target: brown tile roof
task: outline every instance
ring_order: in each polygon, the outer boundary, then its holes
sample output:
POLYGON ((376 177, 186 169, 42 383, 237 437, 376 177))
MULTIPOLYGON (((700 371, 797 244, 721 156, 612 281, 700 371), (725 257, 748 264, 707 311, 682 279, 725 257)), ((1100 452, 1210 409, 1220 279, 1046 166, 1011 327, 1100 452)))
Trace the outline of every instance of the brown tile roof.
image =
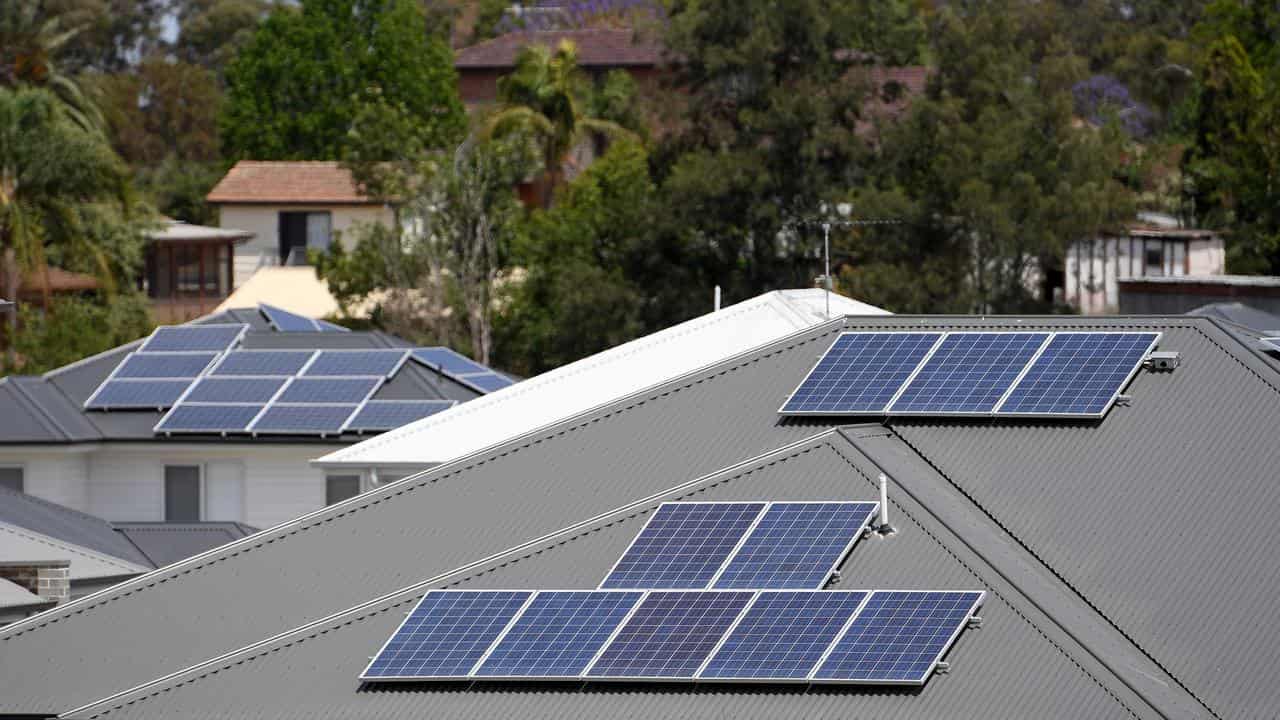
POLYGON ((519 51, 527 45, 539 44, 554 48, 563 40, 571 40, 577 47, 579 66, 586 68, 599 67, 646 67, 659 65, 662 49, 660 45, 637 40, 633 31, 628 29, 593 28, 589 29, 554 31, 519 31, 506 34, 457 51, 454 66, 461 70, 476 69, 513 68, 519 51))
POLYGON ((359 192, 349 171, 333 161, 238 161, 210 192, 206 198, 209 203, 342 204, 370 204, 374 202, 359 192))

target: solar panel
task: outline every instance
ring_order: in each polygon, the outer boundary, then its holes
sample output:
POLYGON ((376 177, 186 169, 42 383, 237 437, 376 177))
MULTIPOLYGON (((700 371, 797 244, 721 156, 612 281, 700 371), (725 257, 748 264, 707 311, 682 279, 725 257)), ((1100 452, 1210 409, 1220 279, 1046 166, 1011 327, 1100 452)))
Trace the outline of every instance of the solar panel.
POLYGON ((144 353, 174 351, 224 351, 236 341, 249 326, 243 324, 164 326, 157 328, 138 351, 144 353))
POLYGON ((765 503, 713 503, 677 502, 662 504, 643 528, 603 582, 600 588, 706 588, 764 507, 765 503))
POLYGON ((243 432, 256 415, 264 409, 262 405, 237 404, 207 405, 182 403, 170 410, 155 428, 155 432, 243 432))
POLYGON ((810 678, 814 682, 845 682, 899 684, 923 684, 983 599, 983 592, 913 591, 875 591, 810 678))
POLYGON ((1049 336, 1049 333, 982 332, 957 332, 948 334, 889 409, 891 413, 966 414, 983 414, 991 412, 1049 336))
POLYGON ((86 403, 86 407, 91 409, 158 408, 168 407, 178 400, 190 385, 190 381, 185 379, 175 380, 141 380, 113 379, 104 383, 86 403))
POLYGON ((259 309, 277 331, 284 332, 319 332, 320 329, 312 318, 304 316, 267 304, 260 304, 259 309))
POLYGON ((823 587, 838 564, 861 534, 879 506, 873 502, 777 502, 770 505, 755 527, 713 584, 714 588, 774 589, 823 587))
POLYGON ((364 404, 348 424, 347 429, 353 431, 383 431, 397 428, 452 407, 457 402, 450 400, 427 400, 423 401, 405 400, 371 400, 364 404))
POLYGON ((1055 334, 1035 361, 996 411, 999 415, 1100 416, 1106 412, 1159 338, 1159 333, 1108 333, 1066 332, 1055 334))
POLYGON ((779 410, 783 414, 836 414, 881 413, 941 337, 942 333, 904 332, 852 332, 842 333, 779 410))
POLYGON ((652 591, 645 598, 587 671, 586 677, 625 679, 645 679, 658 678, 687 679, 692 678, 751 599, 754 593, 739 591, 652 591))
POLYGON ((305 371, 305 376, 390 376, 398 369, 406 355, 405 350, 322 350, 316 359, 305 371))
POLYGON ((866 591, 765 591, 758 594, 752 605, 728 634, 722 644, 697 676, 703 679, 732 680, 805 680, 849 619, 867 596, 866 591))
POLYGON ((495 372, 488 372, 483 374, 471 375, 461 375, 456 377, 457 380, 469 385, 478 390, 485 393, 493 392, 514 384, 511 379, 495 372))
POLYGON ((173 379, 198 377, 218 355, 212 352, 165 352, 163 353, 133 353, 127 356, 117 368, 112 378, 168 378, 173 379))
POLYGON ((361 675, 361 679, 376 679, 465 678, 530 597, 530 591, 432 591, 424 597, 388 641, 361 675))
POLYGON ((356 409, 356 405, 287 405, 273 404, 267 408, 249 430, 256 433, 301 434, 340 434, 347 419, 356 409))
POLYGON ((538 593, 507 632, 494 646, 475 672, 476 677, 503 678, 574 678, 582 673, 644 594, 638 591, 598 591, 544 591, 538 593))
POLYGON ((382 378, 317 378, 301 377, 293 380, 276 401, 282 403, 329 404, 357 404, 363 401, 381 385, 382 378))
POLYGON ((454 375, 469 374, 480 374, 490 372, 490 369, 446 347, 427 347, 415 349, 412 354, 414 359, 434 369, 454 375))
POLYGON ((321 332, 350 332, 350 329, 321 319, 316 319, 316 323, 321 332))
POLYGON ((287 380, 283 378, 237 377, 213 377, 207 376, 198 380, 184 399, 184 402, 243 403, 255 403, 264 404, 270 401, 287 380))
POLYGON ((235 375, 279 376, 293 376, 303 368, 316 352, 311 350, 240 350, 228 352, 211 372, 212 375, 226 376, 235 375))

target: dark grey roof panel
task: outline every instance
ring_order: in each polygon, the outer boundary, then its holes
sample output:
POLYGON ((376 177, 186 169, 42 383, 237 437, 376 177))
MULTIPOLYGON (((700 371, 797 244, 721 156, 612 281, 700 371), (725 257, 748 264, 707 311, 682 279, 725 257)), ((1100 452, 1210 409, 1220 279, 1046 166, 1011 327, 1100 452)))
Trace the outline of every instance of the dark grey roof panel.
POLYGON ((778 422, 775 412, 787 391, 776 379, 805 373, 841 324, 837 321, 767 348, 585 414, 478 455, 440 467, 220 550, 201 561, 164 570, 118 587, 86 604, 61 607, 32 623, 0 630, 0 655, 14 653, 26 658, 21 665, 0 675, 0 712, 57 706, 63 709, 89 702, 325 616, 451 568, 557 530, 695 476, 711 472, 812 434, 825 423, 778 422), (190 631, 191 612, 202 607, 235 621, 220 624, 216 633, 190 631), (67 668, 89 666, 96 670, 68 684, 67 668), (502 522, 476 522, 476 518, 499 518, 502 522))
POLYGON ((105 520, 43 500, 31 495, 0 487, 0 521, 14 525, 70 543, 78 545, 146 567, 152 566, 145 556, 105 520))
POLYGON ((293 348, 316 349, 353 349, 392 348, 400 345, 390 342, 390 336, 376 332, 322 333, 283 333, 271 331, 247 333, 241 345, 247 349, 286 349, 293 348))
POLYGON ((240 523, 231 522, 172 523, 116 522, 113 527, 144 555, 150 567, 162 567, 245 537, 253 533, 255 529, 240 523))
POLYGON ((232 308, 194 320, 191 324, 210 324, 243 323, 249 324, 251 333, 260 331, 267 332, 273 329, 269 322, 255 306, 251 308, 232 308))
MULTIPOLYGON (((982 628, 967 630, 947 656, 952 672, 932 679, 921 691, 898 692, 877 688, 808 689, 771 685, 711 686, 505 683, 467 685, 419 684, 361 687, 355 679, 422 592, 404 592, 226 659, 86 710, 77 717, 164 718, 215 711, 226 716, 271 718, 562 717, 913 717, 992 718, 1157 717, 1154 711, 1093 661, 1006 584, 1000 575, 968 552, 909 497, 893 499, 898 532, 887 539, 861 539, 843 568, 840 588, 967 588, 987 590, 982 628)), ((872 499, 877 491, 869 466, 840 435, 829 435, 707 479, 697 485, 442 579, 432 585, 469 588, 594 588, 661 500, 872 499)))
POLYGON ((1280 316, 1250 306, 1240 302, 1223 302, 1205 305, 1190 311, 1186 314, 1193 315, 1211 317, 1241 326, 1261 335, 1280 335, 1280 316))
POLYGON ((60 442, 66 440, 66 433, 41 406, 36 399, 39 388, 33 388, 30 383, 23 383, 24 378, 16 377, 0 379, 0 407, 4 408, 4 412, 0 412, 0 437, 13 438, 15 442, 60 442))

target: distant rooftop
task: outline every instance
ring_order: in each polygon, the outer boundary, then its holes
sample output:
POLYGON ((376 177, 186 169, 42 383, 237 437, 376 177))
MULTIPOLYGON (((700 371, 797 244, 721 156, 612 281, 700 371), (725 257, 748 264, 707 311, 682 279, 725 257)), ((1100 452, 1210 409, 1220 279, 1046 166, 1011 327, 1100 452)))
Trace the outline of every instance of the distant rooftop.
POLYGON ((254 233, 246 231, 228 228, 211 227, 191 224, 177 220, 167 219, 162 229, 150 232, 146 234, 147 239, 154 241, 183 242, 195 242, 221 240, 246 241, 253 237, 254 233))
POLYGON ((236 163, 211 191, 206 198, 208 202, 217 204, 377 204, 359 191, 349 170, 334 161, 257 161, 243 160, 236 163))
POLYGON ((519 50, 530 45, 543 45, 553 49, 566 39, 573 42, 577 50, 579 67, 586 68, 648 67, 659 65, 663 48, 658 44, 637 39, 633 30, 595 28, 591 29, 543 31, 520 31, 508 33, 460 50, 455 55, 455 67, 462 69, 500 69, 514 67, 519 50))

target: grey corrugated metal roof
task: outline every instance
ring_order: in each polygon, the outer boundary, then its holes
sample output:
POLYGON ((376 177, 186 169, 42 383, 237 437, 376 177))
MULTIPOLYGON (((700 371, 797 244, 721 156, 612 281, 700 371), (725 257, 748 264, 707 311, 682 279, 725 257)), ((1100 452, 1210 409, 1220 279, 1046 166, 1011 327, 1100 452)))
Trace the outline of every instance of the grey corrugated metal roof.
MULTIPOLYGON (((359 626, 349 608, 538 538, 672 486, 821 432, 835 421, 778 418, 776 409, 844 323, 857 327, 1157 328, 1166 333, 1159 347, 1182 352, 1182 366, 1172 373, 1140 373, 1129 392, 1133 399, 1100 422, 893 421, 879 439, 858 439, 863 451, 884 454, 926 512, 968 519, 940 528, 920 519, 920 528, 995 589, 985 562, 1008 589, 1010 613, 1027 618, 1100 688, 1134 714, 1259 716, 1280 705, 1280 689, 1261 678, 1271 628, 1247 620, 1257 597, 1273 597, 1280 578, 1257 568, 1280 528, 1257 515, 1275 507, 1273 430, 1280 422, 1275 369, 1216 324, 1205 318, 890 318, 834 322, 341 504, 27 622, 0 632, 0 656, 22 656, 25 662, 0 674, 0 711, 67 710, 339 613, 359 626), (1216 563, 1244 572, 1252 574, 1229 579, 1240 592, 1211 599, 1205 578, 1224 579, 1216 563), (1257 635, 1232 644, 1239 627, 1214 637, 1196 622, 1221 628, 1233 622, 1257 635), (1204 493, 1221 481, 1230 492, 1207 503, 1204 493), (218 632, 190 632, 195 616, 218 632), (1215 508, 1230 525, 1209 525, 1215 508)), ((466 696, 427 687, 379 691, 389 699, 367 714, 434 711, 493 716, 505 708, 623 715, 713 713, 730 701, 745 714, 758 707, 789 713, 810 697, 770 688, 707 702, 701 692, 644 687, 586 694, 584 701, 539 686, 466 696)), ((245 660, 260 672, 194 672, 202 678, 167 694, 185 716, 222 714, 227 697, 243 692, 245 715, 281 715, 307 686, 300 673, 336 658, 320 648, 334 638, 355 638, 345 623, 277 655, 289 668, 245 660)), ((962 690, 945 710, 950 717, 1019 716, 1024 692, 1055 699, 1040 716, 1115 716, 1126 711, 1092 704, 1093 691, 1043 667, 1032 645, 1001 639, 1002 675, 962 690), (1078 698, 1076 712, 1053 703, 1062 695, 1078 698), (1005 695, 1013 712, 1000 712, 1005 695)), ((768 485, 773 498, 820 488, 825 475, 813 471, 768 485)), ((931 699, 956 673, 912 696, 922 716, 943 714, 931 699)), ((541 566, 547 578, 593 568, 568 550, 569 562, 541 566)), ((356 699, 344 709, 360 715, 373 695, 343 678, 356 699)), ((505 583, 531 580, 509 563, 491 576, 505 583)), ((934 567, 926 555, 911 554, 897 571, 934 567)), ((832 714, 836 708, 804 704, 799 713, 832 714)), ((869 706, 888 715, 911 714, 906 707, 869 706)), ((554 557, 530 545, 516 556, 554 557)))
MULTIPOLYGON (((922 507, 906 496, 893 498, 896 534, 886 539, 868 538, 859 542, 841 569, 841 587, 968 588, 987 590, 982 627, 966 631, 948 655, 951 673, 932 679, 922 691, 887 691, 881 688, 798 689, 751 685, 732 687, 661 685, 625 688, 610 684, 521 684, 360 686, 353 680, 425 588, 411 589, 220 661, 77 713, 73 717, 152 718, 214 714, 238 717, 315 718, 507 717, 812 717, 821 716, 904 717, 1159 717, 1157 713, 1011 587, 1002 575, 964 547, 922 507)), ((500 588, 525 587, 591 588, 597 584, 661 500, 874 499, 874 470, 842 434, 828 435, 767 456, 503 556, 428 583, 427 587, 500 588)))
POLYGON ((257 529, 235 522, 168 523, 164 522, 117 522, 112 525, 118 533, 123 535, 148 561, 150 567, 162 567, 253 534, 257 529))
POLYGON ((1247 329, 1258 335, 1265 336, 1271 336, 1280 335, 1280 316, 1250 306, 1240 302, 1222 302, 1208 304, 1187 312, 1188 315, 1212 317, 1247 329))
POLYGON ((4 522, 146 567, 152 567, 146 556, 117 532, 111 524, 99 518, 49 502, 28 494, 0 487, 0 522, 4 522))

